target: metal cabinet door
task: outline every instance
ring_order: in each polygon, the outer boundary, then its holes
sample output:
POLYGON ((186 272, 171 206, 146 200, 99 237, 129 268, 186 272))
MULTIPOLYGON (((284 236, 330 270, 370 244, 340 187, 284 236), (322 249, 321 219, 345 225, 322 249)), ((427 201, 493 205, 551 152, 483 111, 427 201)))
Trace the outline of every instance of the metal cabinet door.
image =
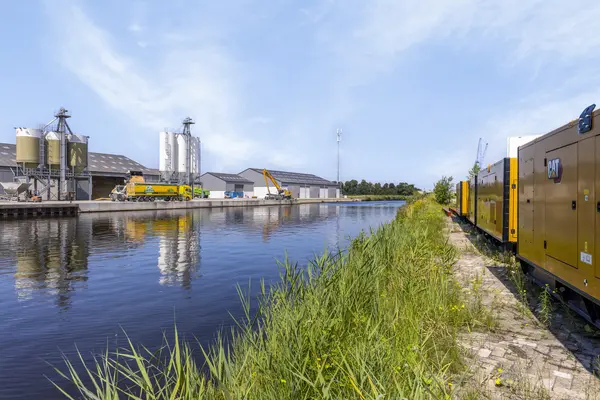
POLYGON ((534 261, 534 253, 533 249, 534 243, 533 239, 534 231, 534 162, 533 158, 520 160, 519 167, 519 180, 518 185, 519 189, 518 214, 518 246, 519 254, 528 259, 534 261))
POLYGON ((573 144, 546 153, 547 175, 545 187, 545 229, 546 255, 576 268, 579 260, 577 239, 578 235, 577 224, 578 160, 578 143, 573 144))
POLYGON ((578 183, 577 202, 578 234, 578 267, 584 275, 590 279, 594 277, 594 246, 596 205, 594 199, 595 187, 595 167, 596 137, 590 137, 578 142, 578 183))

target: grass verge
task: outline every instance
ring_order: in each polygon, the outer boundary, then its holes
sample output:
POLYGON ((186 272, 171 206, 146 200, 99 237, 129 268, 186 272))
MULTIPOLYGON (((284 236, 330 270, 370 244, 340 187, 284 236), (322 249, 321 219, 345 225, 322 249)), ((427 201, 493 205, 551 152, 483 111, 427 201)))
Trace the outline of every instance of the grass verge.
POLYGON ((188 344, 177 337, 156 353, 129 343, 130 347, 98 356, 94 365, 85 365, 79 375, 80 363, 68 360, 62 375, 79 389, 78 397, 89 399, 108 399, 125 398, 148 399, 437 399, 451 398, 453 391, 452 380, 465 369, 456 333, 479 324, 481 305, 467 301, 451 271, 457 255, 456 249, 447 242, 445 216, 431 199, 418 200, 402 209, 395 220, 367 236, 363 234, 353 240, 346 254, 324 254, 305 268, 286 262, 282 264, 280 283, 267 290, 263 284, 257 315, 251 315, 248 299, 240 292, 247 315, 232 332, 230 341, 218 340, 209 348, 188 344), (204 365, 196 365, 195 359, 204 359, 204 365))

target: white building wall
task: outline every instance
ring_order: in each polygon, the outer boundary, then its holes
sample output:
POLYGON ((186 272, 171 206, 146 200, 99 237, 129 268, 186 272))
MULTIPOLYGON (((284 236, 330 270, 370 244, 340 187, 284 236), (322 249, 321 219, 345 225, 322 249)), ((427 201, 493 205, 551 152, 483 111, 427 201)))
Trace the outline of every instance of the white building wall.
MULTIPOLYGON (((254 193, 253 195, 257 197, 259 199, 264 199, 267 194, 268 194, 267 187, 261 187, 263 186, 256 187, 255 185, 254 189, 254 193)), ((270 187, 270 189, 272 194, 277 194, 277 192, 276 188, 272 187, 270 187)))
POLYGON ((209 195, 209 199, 224 199, 225 197, 225 191, 215 191, 211 190, 209 195))
POLYGON ((252 198, 254 196, 254 192, 252 191, 244 191, 244 198, 252 198))
POLYGON ((328 197, 328 189, 326 188, 320 188, 319 194, 319 198, 324 199, 328 197))
POLYGON ((338 189, 340 188, 336 189, 336 198, 340 198, 340 189, 338 189))

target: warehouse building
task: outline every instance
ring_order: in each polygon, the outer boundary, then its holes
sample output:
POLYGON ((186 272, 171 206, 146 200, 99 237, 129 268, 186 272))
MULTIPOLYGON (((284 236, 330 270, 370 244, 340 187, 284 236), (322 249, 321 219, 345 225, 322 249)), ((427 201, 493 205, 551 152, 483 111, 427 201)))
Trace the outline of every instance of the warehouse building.
MULTIPOLYGON (((146 181, 154 182, 159 180, 159 170, 148 168, 122 155, 89 152, 89 170, 92 177, 92 199, 104 198, 108 196, 111 190, 118 184, 123 184, 129 170, 136 171, 142 171, 145 177, 146 181)), ((4 143, 0 143, 0 182, 14 182, 14 171, 17 166, 16 161, 16 145, 4 143)), ((81 200, 85 200, 89 199, 89 186, 87 180, 78 182, 76 190, 76 199, 81 200)), ((0 188, 0 194, 3 194, 4 190, 0 188)))
MULTIPOLYGON (((311 174, 288 172, 284 171, 268 170, 281 187, 290 191, 293 198, 340 198, 339 184, 311 174)), ((268 189, 263 174, 263 170, 259 168, 249 168, 238 174, 254 183, 254 196, 258 198, 264 198, 268 192, 268 189)), ((269 183, 271 193, 275 193, 276 189, 269 183)))
POLYGON ((223 173, 207 172, 201 176, 202 188, 211 192, 210 193, 209 198, 226 198, 224 197, 236 198, 253 197, 253 182, 239 175, 233 174, 223 173))

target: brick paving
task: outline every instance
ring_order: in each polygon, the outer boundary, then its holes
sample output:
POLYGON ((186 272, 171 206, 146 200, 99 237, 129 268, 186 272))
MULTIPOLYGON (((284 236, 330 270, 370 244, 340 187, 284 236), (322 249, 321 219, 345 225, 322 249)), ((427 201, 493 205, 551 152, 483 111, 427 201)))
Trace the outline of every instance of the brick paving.
POLYGON ((456 398, 509 399, 600 399, 600 381, 595 375, 600 353, 600 330, 586 326, 585 321, 572 313, 563 306, 553 301, 552 322, 548 327, 538 321, 535 315, 536 295, 539 291, 531 284, 527 284, 529 308, 522 307, 516 295, 514 286, 508 278, 508 271, 503 265, 481 254, 474 244, 483 239, 473 233, 470 227, 449 219, 449 239, 461 252, 455 268, 458 279, 468 293, 471 289, 471 281, 476 278, 482 278, 482 299, 484 304, 495 313, 498 326, 490 331, 483 330, 463 334, 460 339, 471 365, 471 375, 457 387, 456 398))

